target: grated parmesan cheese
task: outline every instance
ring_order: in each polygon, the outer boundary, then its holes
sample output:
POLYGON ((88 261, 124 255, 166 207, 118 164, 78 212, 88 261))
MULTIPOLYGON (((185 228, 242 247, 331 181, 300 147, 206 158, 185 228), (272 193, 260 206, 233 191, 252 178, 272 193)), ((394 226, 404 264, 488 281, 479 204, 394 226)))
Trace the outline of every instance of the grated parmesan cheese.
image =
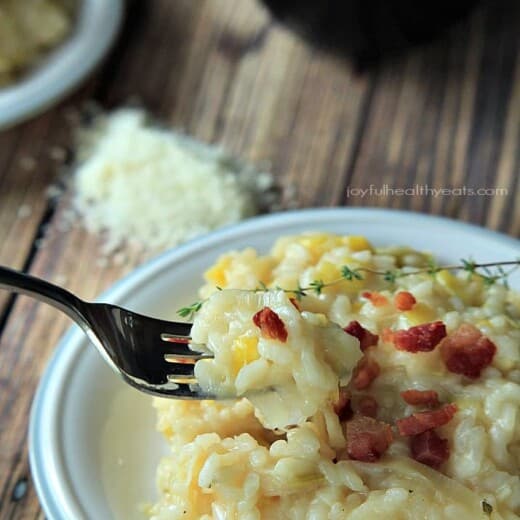
POLYGON ((148 124, 146 115, 142 110, 126 109, 98 118, 91 127, 80 131, 78 157, 80 162, 74 177, 74 206, 83 218, 85 227, 92 232, 106 232, 105 252, 111 252, 126 243, 133 243, 152 251, 162 250, 222 226, 233 223, 259 212, 273 194, 273 180, 270 174, 258 172, 251 166, 232 158, 217 147, 206 145, 184 135, 148 124))

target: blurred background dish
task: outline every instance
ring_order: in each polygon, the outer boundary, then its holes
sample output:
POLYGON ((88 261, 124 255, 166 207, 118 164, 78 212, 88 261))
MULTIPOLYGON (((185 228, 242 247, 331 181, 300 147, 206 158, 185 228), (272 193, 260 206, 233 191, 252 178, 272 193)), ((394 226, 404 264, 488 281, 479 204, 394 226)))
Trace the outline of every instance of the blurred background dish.
POLYGON ((275 16, 281 21, 297 31, 315 44, 352 57, 358 68, 366 68, 384 57, 430 41, 443 35, 454 25, 470 13, 478 4, 479 0, 439 0, 435 2, 411 2, 407 0, 328 0, 324 3, 313 0, 262 0, 275 16))
POLYGON ((59 100, 80 83, 103 58, 113 42, 121 23, 123 9, 122 0, 79 0, 76 6, 71 1, 55 2, 43 2, 38 5, 38 17, 33 16, 36 6, 22 2, 7 2, 3 7, 11 19, 3 22, 15 33, 10 35, 3 31, 4 38, 0 37, 0 130, 37 114, 59 100), (15 39, 16 49, 8 45, 17 36, 19 30, 25 45, 19 45, 15 39), (41 32, 37 34, 34 28, 36 23, 40 23, 41 32), (24 33, 31 33, 32 39, 27 38, 24 33))
POLYGON ((9 0, 3 0, 0 4, 0 86, 5 87, 19 80, 21 76, 33 67, 51 49, 61 43, 70 32, 76 9, 77 3, 67 3, 63 0, 43 0, 36 2, 9 0))

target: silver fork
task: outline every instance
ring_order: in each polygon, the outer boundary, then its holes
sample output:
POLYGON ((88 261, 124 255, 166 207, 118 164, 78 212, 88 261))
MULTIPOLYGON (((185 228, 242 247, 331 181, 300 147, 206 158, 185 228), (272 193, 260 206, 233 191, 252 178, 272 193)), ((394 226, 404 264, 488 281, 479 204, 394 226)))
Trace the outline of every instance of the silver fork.
POLYGON ((80 326, 105 360, 127 383, 142 391, 156 395, 181 399, 215 399, 212 395, 204 394, 198 386, 194 373, 194 364, 199 360, 213 357, 209 353, 192 351, 189 347, 191 324, 187 323, 165 321, 142 315, 114 305, 99 303, 87 303, 64 289, 38 278, 4 267, 0 266, 0 288, 27 295, 56 307, 65 313, 80 326))

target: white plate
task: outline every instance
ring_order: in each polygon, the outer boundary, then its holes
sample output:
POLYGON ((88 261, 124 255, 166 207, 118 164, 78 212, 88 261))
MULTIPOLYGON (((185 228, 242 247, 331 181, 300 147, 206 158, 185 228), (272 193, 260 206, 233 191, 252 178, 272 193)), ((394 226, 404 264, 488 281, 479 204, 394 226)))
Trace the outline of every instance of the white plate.
MULTIPOLYGON (((36 488, 46 514, 50 520, 111 519, 125 519, 142 518, 138 510, 139 503, 152 500, 154 495, 155 467, 166 446, 159 434, 154 432, 155 421, 148 397, 125 385, 111 371, 79 330, 73 328, 61 341, 42 379, 33 405, 29 433, 30 461, 36 488)), ((412 213, 373 209, 317 209, 291 212, 252 219, 244 223, 218 231, 172 250, 136 270, 103 295, 99 300, 120 304, 137 311, 165 318, 175 318, 175 309, 194 300, 202 281, 201 274, 221 253, 250 246, 266 252, 278 236, 310 230, 322 230, 345 234, 363 234, 379 245, 405 244, 437 253, 444 261, 455 262, 470 256, 481 261, 494 261, 517 258, 520 252, 520 242, 483 229, 449 220, 412 213)), ((510 280, 515 287, 520 287, 520 274, 510 280)))
POLYGON ((0 89, 0 130, 8 127, 35 115, 62 98, 82 81, 102 59, 110 47, 119 29, 122 20, 123 6, 122 0, 82 0, 80 10, 74 23, 71 35, 59 46, 48 54, 41 63, 23 79, 7 87, 0 89))

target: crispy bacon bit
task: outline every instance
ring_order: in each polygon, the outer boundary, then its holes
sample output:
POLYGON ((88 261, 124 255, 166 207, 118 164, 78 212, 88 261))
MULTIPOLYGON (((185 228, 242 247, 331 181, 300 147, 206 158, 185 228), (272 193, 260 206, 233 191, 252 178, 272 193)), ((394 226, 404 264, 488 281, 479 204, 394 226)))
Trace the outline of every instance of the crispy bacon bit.
POLYGON ((374 379, 379 375, 380 371, 380 366, 376 361, 365 355, 359 362, 354 371, 352 379, 352 383, 355 389, 359 390, 363 390, 369 387, 374 379))
POLYGON ((345 388, 340 388, 338 401, 335 403, 333 408, 335 413, 337 414, 340 421, 341 422, 345 421, 351 418, 353 413, 352 411, 350 399, 350 394, 345 388))
POLYGON ((361 350, 364 351, 371 346, 377 345, 379 339, 378 335, 372 333, 366 329, 357 321, 353 319, 343 330, 350 335, 356 337, 359 341, 361 350))
POLYGON ((449 422, 453 417, 457 410, 457 406, 454 404, 448 404, 436 410, 415 413, 410 416, 397 420, 396 425, 400 434, 404 436, 417 435, 424 432, 443 425, 449 422))
POLYGON ((410 389, 400 393, 401 396, 406 403, 412 405, 422 405, 430 407, 435 407, 439 406, 439 402, 438 393, 433 390, 425 390, 423 391, 414 389, 410 389))
POLYGON ((301 308, 297 299, 292 297, 289 299, 293 306, 299 311, 301 311, 301 308))
POLYGON ((443 340, 440 346, 441 356, 448 370, 454 373, 461 374, 474 379, 479 377, 483 369, 489 365, 492 361, 497 349, 494 343, 481 333, 479 329, 470 324, 462 324, 459 328, 443 340))
POLYGON ((399 291, 394 297, 394 304, 397 309, 401 311, 407 311, 411 310, 416 303, 416 300, 412 293, 405 291, 399 291))
POLYGON ((444 462, 448 460, 450 453, 447 439, 442 438, 433 430, 429 430, 412 437, 410 445, 412 457, 417 461, 433 468, 438 469, 444 462))
POLYGON ((352 459, 367 462, 375 462, 384 454, 390 445, 393 439, 392 432, 390 425, 367 416, 359 415, 355 415, 351 420, 346 423, 347 454, 352 459))
POLYGON ((436 322, 424 324, 412 327, 406 330, 393 331, 393 343, 398 350, 402 350, 414 353, 432 351, 436 346, 446 335, 446 327, 442 321, 436 321, 436 322))
POLYGON ((265 307, 256 313, 252 318, 255 325, 259 327, 264 337, 286 342, 288 334, 285 325, 277 313, 268 307, 265 307))
POLYGON ((375 291, 369 292, 370 291, 366 291, 362 293, 361 292, 361 296, 369 300, 375 307, 379 307, 384 306, 388 304, 388 299, 383 295, 375 291))
POLYGON ((371 396, 362 396, 357 403, 357 410, 361 415, 376 418, 378 409, 378 404, 376 400, 371 396))

